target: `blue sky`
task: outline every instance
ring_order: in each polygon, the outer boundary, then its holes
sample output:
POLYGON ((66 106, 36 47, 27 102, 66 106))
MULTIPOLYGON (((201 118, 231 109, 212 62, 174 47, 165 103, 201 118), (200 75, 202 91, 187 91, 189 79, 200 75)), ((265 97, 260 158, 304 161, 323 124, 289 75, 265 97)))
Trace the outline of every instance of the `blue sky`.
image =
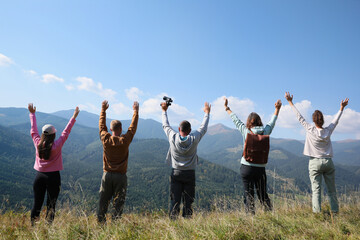
POLYGON ((202 109, 205 100, 213 104, 211 124, 222 123, 233 128, 232 123, 222 107, 224 95, 230 98, 230 107, 244 120, 251 111, 259 112, 265 122, 269 121, 277 98, 284 102, 276 128, 273 133, 273 137, 304 139, 304 132, 284 99, 285 90, 294 94, 294 102, 309 121, 312 112, 316 109, 322 110, 328 123, 338 110, 342 99, 349 97, 350 102, 333 136, 334 140, 351 139, 360 139, 360 97, 358 93, 360 85, 360 1, 351 0, 337 1, 328 0, 310 1, 47 1, 15 1, 1 1, 0 28, 1 33, 0 42, 0 107, 26 107, 28 102, 33 102, 39 111, 48 112, 71 109, 78 105, 83 110, 95 113, 99 112, 102 100, 108 99, 110 104, 109 117, 123 119, 130 119, 132 102, 137 99, 140 103, 140 117, 160 120, 161 111, 159 105, 162 96, 166 94, 175 100, 169 111, 170 124, 175 125, 184 119, 189 119, 195 127, 201 122, 203 114, 202 109))

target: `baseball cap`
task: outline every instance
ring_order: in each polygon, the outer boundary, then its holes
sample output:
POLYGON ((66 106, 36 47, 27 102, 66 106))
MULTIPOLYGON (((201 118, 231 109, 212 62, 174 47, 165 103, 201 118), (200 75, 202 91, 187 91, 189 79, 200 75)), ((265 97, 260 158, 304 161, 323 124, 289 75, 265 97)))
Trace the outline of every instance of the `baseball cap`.
POLYGON ((47 124, 43 126, 42 129, 42 133, 46 135, 50 135, 56 133, 56 130, 54 126, 50 124, 47 124))

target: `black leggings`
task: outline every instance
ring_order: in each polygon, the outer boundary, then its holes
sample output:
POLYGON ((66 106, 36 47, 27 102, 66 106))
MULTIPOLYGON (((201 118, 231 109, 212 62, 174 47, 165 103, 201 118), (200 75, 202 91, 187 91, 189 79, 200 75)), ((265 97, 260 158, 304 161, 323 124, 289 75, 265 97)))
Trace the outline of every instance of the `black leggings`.
POLYGON ((242 164, 240 170, 244 188, 244 199, 245 207, 246 211, 255 214, 254 191, 255 189, 259 199, 261 203, 267 211, 272 210, 272 205, 269 197, 267 191, 267 179, 266 174, 265 167, 258 167, 250 166, 242 164))
POLYGON ((47 193, 47 204, 46 202, 47 207, 46 218, 49 223, 53 221, 55 214, 55 207, 56 203, 60 190, 61 183, 61 179, 59 171, 53 172, 38 172, 36 176, 33 184, 34 198, 34 205, 31 212, 31 221, 33 224, 35 220, 39 218, 41 210, 45 197, 45 193, 47 193))

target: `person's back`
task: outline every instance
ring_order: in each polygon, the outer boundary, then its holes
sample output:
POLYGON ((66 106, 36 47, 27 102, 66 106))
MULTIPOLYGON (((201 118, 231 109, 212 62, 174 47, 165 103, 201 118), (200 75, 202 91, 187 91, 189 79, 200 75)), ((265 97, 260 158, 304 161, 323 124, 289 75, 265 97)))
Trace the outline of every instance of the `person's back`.
POLYGON ((167 111, 168 107, 164 101, 161 105, 163 111, 162 116, 163 128, 170 145, 166 160, 168 164, 172 167, 170 190, 171 204, 169 214, 171 219, 175 219, 179 214, 181 201, 183 198, 183 217, 191 217, 193 212, 191 205, 193 203, 195 196, 195 169, 198 162, 197 147, 201 139, 204 135, 206 133, 209 121, 209 115, 211 107, 207 102, 204 109, 205 114, 202 123, 198 130, 191 133, 191 125, 188 121, 184 121, 180 124, 178 133, 173 130, 168 122, 167 111))
POLYGON ((139 106, 137 102, 134 102, 133 109, 134 111, 131 123, 127 132, 123 135, 121 135, 122 130, 122 126, 121 122, 117 120, 113 120, 110 125, 111 135, 108 131, 106 125, 106 110, 108 109, 109 105, 107 101, 103 101, 102 108, 99 120, 99 133, 103 148, 103 173, 100 190, 100 196, 98 214, 98 220, 101 224, 106 221, 106 214, 110 200, 113 198, 114 202, 115 211, 113 215, 113 219, 120 218, 124 207, 127 188, 127 178, 126 174, 127 170, 129 154, 129 147, 137 130, 138 118, 139 118, 138 113, 139 106))
POLYGON ((312 188, 312 202, 313 212, 321 212, 321 199, 322 177, 324 178, 327 187, 331 210, 333 212, 338 212, 339 210, 338 202, 336 194, 335 179, 335 167, 332 160, 333 154, 332 144, 330 139, 331 135, 338 123, 344 109, 347 104, 349 99, 346 98, 340 105, 340 109, 329 126, 323 128, 324 120, 323 114, 317 109, 313 114, 313 121, 315 125, 308 123, 300 113, 292 102, 293 97, 289 92, 285 92, 285 97, 289 103, 289 104, 295 113, 299 122, 303 126, 306 131, 306 137, 304 147, 304 155, 309 156, 309 176, 312 188))
POLYGON ((205 134, 207 130, 209 120, 209 116, 210 115, 206 114, 203 122, 199 129, 195 131, 188 134, 187 136, 183 137, 178 133, 173 130, 170 126, 168 122, 163 122, 163 127, 166 134, 168 138, 170 146, 168 154, 166 159, 169 164, 171 164, 172 168, 176 169, 185 170, 191 170, 195 169, 198 161, 197 151, 197 147, 201 139, 205 134))

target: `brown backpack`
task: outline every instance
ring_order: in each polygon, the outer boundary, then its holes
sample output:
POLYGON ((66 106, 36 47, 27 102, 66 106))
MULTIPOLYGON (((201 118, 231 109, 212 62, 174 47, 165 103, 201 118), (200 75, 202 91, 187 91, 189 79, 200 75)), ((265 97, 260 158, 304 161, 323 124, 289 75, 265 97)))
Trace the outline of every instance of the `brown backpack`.
POLYGON ((245 142, 243 153, 243 158, 244 156, 245 160, 251 163, 260 164, 266 164, 268 161, 268 157, 270 145, 269 143, 270 141, 269 135, 264 135, 254 134, 250 129, 250 131, 247 135, 245 142))

